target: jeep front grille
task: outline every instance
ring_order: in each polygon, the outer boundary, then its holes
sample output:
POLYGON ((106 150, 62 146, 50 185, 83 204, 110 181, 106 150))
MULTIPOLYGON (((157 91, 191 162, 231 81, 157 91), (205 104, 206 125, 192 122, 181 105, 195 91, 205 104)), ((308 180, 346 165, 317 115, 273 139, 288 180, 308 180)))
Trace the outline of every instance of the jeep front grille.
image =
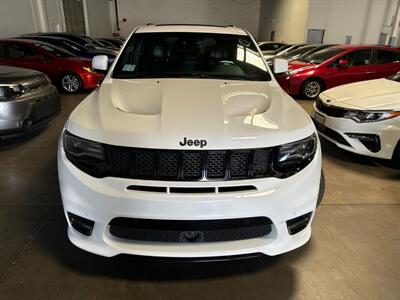
POLYGON ((236 150, 202 150, 198 151, 174 150, 164 150, 129 148, 108 145, 107 150, 110 160, 111 169, 110 176, 126 178, 154 180, 190 181, 203 180, 224 180, 249 179, 269 176, 272 170, 272 149, 268 148, 236 150))

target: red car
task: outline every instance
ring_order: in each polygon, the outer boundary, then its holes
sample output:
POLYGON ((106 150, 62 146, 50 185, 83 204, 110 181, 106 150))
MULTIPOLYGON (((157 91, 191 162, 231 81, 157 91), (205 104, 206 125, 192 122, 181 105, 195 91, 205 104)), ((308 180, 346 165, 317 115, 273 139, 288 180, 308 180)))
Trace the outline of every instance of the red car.
POLYGON ((342 45, 328 48, 314 53, 301 60, 293 61, 289 63, 289 72, 281 75, 277 74, 277 79, 281 86, 288 94, 295 95, 300 95, 307 99, 314 99, 325 89, 348 83, 385 77, 397 73, 400 69, 400 50, 397 48, 393 48, 385 46, 368 46, 342 45))
POLYGON ((66 50, 41 41, 13 39, 0 39, 0 65, 5 65, 14 66, 36 70, 45 73, 51 80, 55 84, 64 92, 69 93, 76 93, 86 89, 94 89, 104 75, 91 71, 91 60, 75 56, 66 50))

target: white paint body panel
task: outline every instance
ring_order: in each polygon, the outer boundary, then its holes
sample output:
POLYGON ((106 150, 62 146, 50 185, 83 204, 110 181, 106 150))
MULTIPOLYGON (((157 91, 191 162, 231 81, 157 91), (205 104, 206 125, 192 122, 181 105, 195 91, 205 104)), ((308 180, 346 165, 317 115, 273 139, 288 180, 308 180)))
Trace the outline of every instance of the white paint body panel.
MULTIPOLYGON (((375 122, 365 123, 358 123, 350 119, 332 117, 320 112, 314 105, 314 110, 325 117, 325 126, 339 133, 352 147, 341 144, 322 133, 318 133, 341 148, 358 154, 385 159, 391 159, 395 148, 400 139, 400 117, 396 117, 391 119, 375 122), (359 140, 348 137, 345 133, 354 133, 375 134, 379 136, 381 143, 381 150, 375 153, 366 148, 359 140)), ((400 83, 386 79, 377 79, 344 85, 330 89, 320 94, 320 99, 325 103, 330 105, 347 109, 360 110, 385 111, 387 110, 400 111, 400 83)))
MULTIPOLYGON (((93 233, 89 238, 77 232, 69 225, 68 234, 71 241, 80 248, 104 256, 112 256, 122 253, 155 256, 178 257, 210 257, 260 252, 269 255, 276 255, 299 247, 309 240, 311 233, 311 221, 305 230, 290 236, 285 221, 315 211, 318 196, 321 171, 321 153, 319 143, 315 157, 305 169, 286 179, 270 178, 229 181, 168 182, 114 178, 93 178, 75 167, 66 157, 60 140, 58 159, 59 178, 64 210, 95 221, 93 233), (273 220, 273 232, 266 237, 232 242, 174 244, 134 242, 118 239, 109 235, 108 224, 115 217, 181 220, 201 220, 265 216, 273 220), (170 187, 208 187, 246 185, 256 185, 257 191, 235 192, 223 194, 177 194, 131 191, 126 189, 130 185, 140 185, 170 187)), ((66 130, 80 137, 108 144, 131 147, 167 149, 196 149, 189 146, 180 146, 179 142, 185 137, 192 139, 207 139, 207 146, 202 150, 255 148, 276 146, 303 139, 313 134, 316 130, 308 114, 282 90, 274 79, 268 82, 237 81, 206 79, 113 79, 108 75, 100 87, 89 95, 72 113, 65 126, 66 130)), ((213 30, 225 33, 220 27, 213 30)), ((155 30, 153 25, 145 30, 155 30)), ((183 29, 190 31, 207 29, 183 29)), ((227 28, 232 31, 239 29, 227 28)))

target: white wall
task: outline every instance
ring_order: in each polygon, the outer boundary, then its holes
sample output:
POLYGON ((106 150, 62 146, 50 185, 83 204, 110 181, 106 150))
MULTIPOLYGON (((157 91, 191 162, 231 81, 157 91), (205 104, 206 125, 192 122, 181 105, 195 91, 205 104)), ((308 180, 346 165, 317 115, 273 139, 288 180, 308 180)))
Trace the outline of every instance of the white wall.
POLYGON ((394 11, 393 12, 394 5, 397 0, 310 0, 308 19, 306 30, 311 29, 325 29, 324 43, 344 43, 346 34, 352 36, 351 44, 377 44, 379 39, 380 34, 385 23, 389 23, 394 11))
MULTIPOLYGON (((128 36, 135 26, 150 23, 183 23, 212 24, 221 25, 232 24, 247 29, 256 37, 258 32, 259 16, 260 0, 170 0, 118 0, 119 16, 120 21, 125 17, 128 22, 120 24, 121 30, 121 35, 128 36)), ((114 11, 114 6, 110 4, 110 9, 114 11)), ((113 19, 111 24, 115 24, 115 19, 113 19)))
POLYGON ((108 0, 86 0, 85 3, 86 8, 85 15, 87 26, 87 34, 94 37, 110 37, 112 34, 112 29, 111 22, 109 5, 110 1, 108 0))
POLYGON ((40 28, 39 21, 39 17, 37 16, 37 12, 34 8, 31 0, 0 0, 0 37, 13 37, 13 36, 30 32, 37 32, 40 28))
POLYGON ((309 0, 261 0, 260 15, 259 40, 269 40, 271 31, 275 31, 275 41, 282 41, 290 43, 299 43, 305 41, 305 29, 307 22, 309 0))

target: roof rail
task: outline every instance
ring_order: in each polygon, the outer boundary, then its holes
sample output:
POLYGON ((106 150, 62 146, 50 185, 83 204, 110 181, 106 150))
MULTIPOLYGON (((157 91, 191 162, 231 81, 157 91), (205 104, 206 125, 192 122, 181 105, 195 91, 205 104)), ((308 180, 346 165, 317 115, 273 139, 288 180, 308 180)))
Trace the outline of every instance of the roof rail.
POLYGON ((233 27, 233 28, 237 26, 233 25, 220 25, 202 24, 194 24, 186 23, 177 24, 179 23, 173 24, 174 23, 168 24, 169 23, 161 24, 155 24, 149 23, 145 25, 165 26, 199 26, 216 27, 233 27))

